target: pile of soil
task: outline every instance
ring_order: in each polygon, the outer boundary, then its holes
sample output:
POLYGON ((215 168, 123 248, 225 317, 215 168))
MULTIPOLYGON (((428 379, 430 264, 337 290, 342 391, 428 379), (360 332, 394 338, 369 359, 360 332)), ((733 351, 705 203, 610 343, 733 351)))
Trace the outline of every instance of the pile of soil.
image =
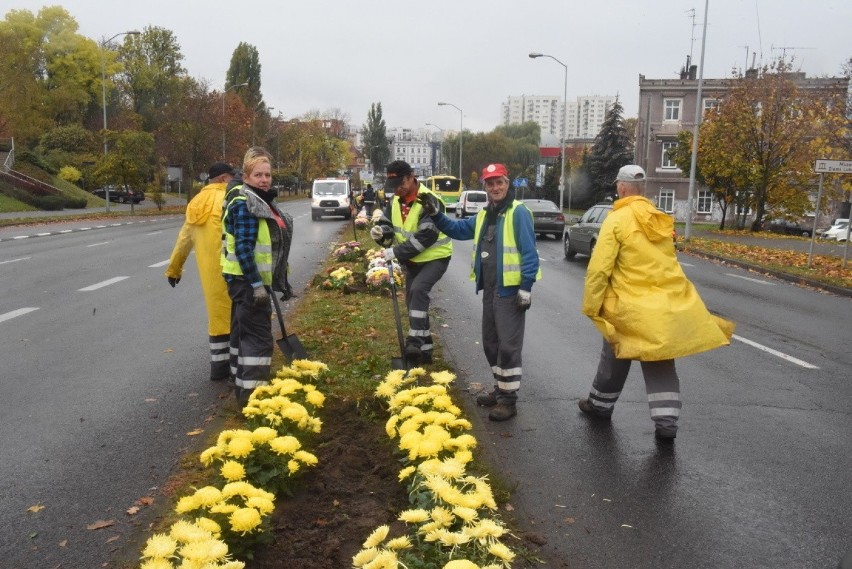
POLYGON ((363 541, 378 525, 391 524, 408 505, 405 489, 396 479, 401 465, 394 457, 391 444, 381 423, 368 419, 361 413, 386 414, 377 403, 371 408, 365 408, 365 402, 327 400, 322 412, 323 427, 313 450, 320 462, 302 478, 292 497, 280 496, 270 524, 275 543, 255 551, 255 559, 245 563, 247 569, 279 569, 283 567, 297 567, 303 569, 320 569, 352 567, 351 559, 361 548, 363 541))

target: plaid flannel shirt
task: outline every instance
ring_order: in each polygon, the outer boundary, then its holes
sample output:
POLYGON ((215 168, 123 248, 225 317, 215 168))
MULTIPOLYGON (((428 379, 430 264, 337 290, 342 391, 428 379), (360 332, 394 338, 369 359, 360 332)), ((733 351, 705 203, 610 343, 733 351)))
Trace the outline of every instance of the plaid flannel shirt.
MULTIPOLYGON (((254 259, 254 252, 258 234, 260 220, 249 212, 244 200, 235 200, 230 204, 225 223, 226 231, 235 237, 235 254, 243 274, 243 278, 256 288, 262 285, 262 279, 254 259)), ((229 281, 239 278, 235 275, 224 274, 225 279, 229 281)))

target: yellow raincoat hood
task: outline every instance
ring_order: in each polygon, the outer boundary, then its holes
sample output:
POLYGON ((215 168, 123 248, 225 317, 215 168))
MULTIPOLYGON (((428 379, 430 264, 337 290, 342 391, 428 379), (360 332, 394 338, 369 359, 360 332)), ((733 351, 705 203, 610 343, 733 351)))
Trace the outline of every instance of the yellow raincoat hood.
POLYGON ((631 196, 616 201, 612 211, 604 221, 587 270, 582 310, 593 322, 612 347, 617 358, 647 361, 665 360, 703 352, 729 343, 735 324, 709 313, 691 282, 686 277, 675 255, 672 218, 659 210, 645 197, 631 196))

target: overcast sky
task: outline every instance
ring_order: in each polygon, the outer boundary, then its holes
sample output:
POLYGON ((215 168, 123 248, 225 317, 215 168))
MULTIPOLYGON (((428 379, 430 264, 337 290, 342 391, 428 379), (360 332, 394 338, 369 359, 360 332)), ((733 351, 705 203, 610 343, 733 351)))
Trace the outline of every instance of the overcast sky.
MULTIPOLYGON (((342 109, 353 124, 363 125, 372 102, 382 102, 386 125, 419 128, 430 122, 444 129, 459 129, 460 112, 450 106, 437 107, 438 100, 452 103, 463 110, 465 129, 488 132, 500 123, 500 104, 512 95, 563 95, 563 67, 547 58, 528 59, 528 52, 548 53, 568 65, 568 100, 585 95, 620 95, 627 116, 638 115, 638 74, 654 79, 675 78, 691 51, 696 64, 700 61, 704 0, 421 0, 417 2, 402 0, 253 0, 246 2, 170 0, 66 0, 60 1, 0 0, 0 12, 23 8, 36 12, 43 5, 62 5, 79 22, 79 32, 97 41, 122 31, 157 25, 175 32, 190 76, 208 79, 213 87, 221 90, 233 50, 242 40, 258 48, 262 69, 262 93, 267 104, 288 119, 312 110, 342 109)), ((721 78, 751 62, 753 51, 764 63, 786 51, 809 76, 838 75, 843 61, 852 56, 852 0, 709 0, 704 78, 721 78)))

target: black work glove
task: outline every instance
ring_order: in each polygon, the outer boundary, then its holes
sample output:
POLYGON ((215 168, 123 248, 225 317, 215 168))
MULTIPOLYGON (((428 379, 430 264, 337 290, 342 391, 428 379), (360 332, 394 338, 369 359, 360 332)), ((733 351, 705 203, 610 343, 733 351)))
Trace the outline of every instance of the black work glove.
POLYGON ((436 215, 439 211, 439 207, 435 199, 431 194, 425 193, 419 194, 417 199, 421 206, 425 215, 430 216, 430 217, 436 215))
POLYGON ((253 301, 256 306, 267 306, 270 300, 268 292, 264 286, 261 286, 253 289, 253 301))
POLYGON ((167 277, 167 280, 170 286, 173 288, 180 282, 181 278, 182 277, 167 277))

